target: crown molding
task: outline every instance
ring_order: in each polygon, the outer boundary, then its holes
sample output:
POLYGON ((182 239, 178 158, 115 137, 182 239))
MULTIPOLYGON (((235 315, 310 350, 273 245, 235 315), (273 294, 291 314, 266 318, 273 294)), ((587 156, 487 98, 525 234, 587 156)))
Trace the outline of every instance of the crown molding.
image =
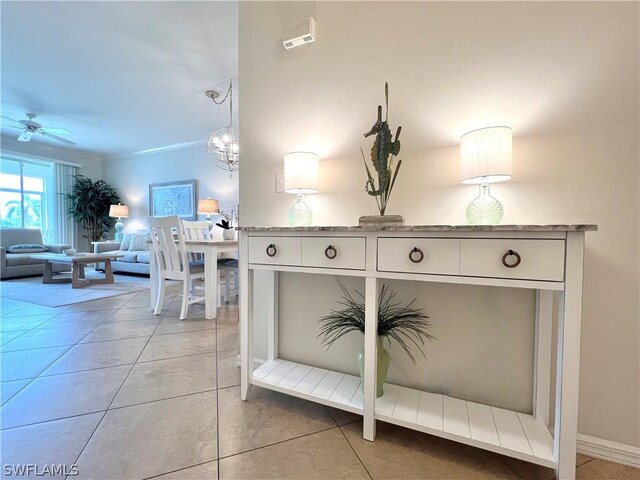
POLYGON ((112 155, 105 156, 104 159, 115 159, 117 160, 134 158, 171 151, 190 148, 198 146, 202 146, 207 144, 206 140, 201 140, 197 141, 187 142, 173 144, 154 148, 147 149, 129 153, 112 155))

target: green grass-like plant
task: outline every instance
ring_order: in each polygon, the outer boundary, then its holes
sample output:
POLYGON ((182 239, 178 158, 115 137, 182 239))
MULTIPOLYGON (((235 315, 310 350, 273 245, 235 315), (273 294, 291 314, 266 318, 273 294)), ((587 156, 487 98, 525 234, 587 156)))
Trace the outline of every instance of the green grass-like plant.
MULTIPOLYGON (((405 305, 395 300, 396 294, 385 284, 381 289, 378 299, 378 320, 377 335, 382 338, 386 337, 388 341, 395 340, 404 350, 415 365, 416 361, 410 349, 411 344, 415 345, 426 359, 422 348, 425 344, 425 340, 436 340, 428 331, 431 325, 423 309, 414 307, 415 299, 405 305)), ((328 348, 332 346, 335 341, 350 332, 355 331, 365 332, 365 308, 364 303, 365 297, 362 292, 355 291, 355 299, 342 282, 338 281, 343 294, 343 299, 335 303, 343 305, 344 309, 334 310, 328 315, 320 318, 321 330, 318 337, 322 337, 322 344, 328 348)))

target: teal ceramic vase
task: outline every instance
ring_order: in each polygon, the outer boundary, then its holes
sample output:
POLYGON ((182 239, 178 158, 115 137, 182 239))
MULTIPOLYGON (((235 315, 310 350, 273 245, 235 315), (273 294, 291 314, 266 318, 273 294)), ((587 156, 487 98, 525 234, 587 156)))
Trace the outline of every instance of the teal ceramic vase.
MULTIPOLYGON (((377 398, 383 396, 384 392, 384 384, 386 380, 390 362, 390 355, 384 347, 381 337, 378 337, 377 360, 377 371, 376 394, 377 398)), ((361 378, 363 379, 364 367, 364 348, 361 348, 357 355, 358 364, 361 378)))

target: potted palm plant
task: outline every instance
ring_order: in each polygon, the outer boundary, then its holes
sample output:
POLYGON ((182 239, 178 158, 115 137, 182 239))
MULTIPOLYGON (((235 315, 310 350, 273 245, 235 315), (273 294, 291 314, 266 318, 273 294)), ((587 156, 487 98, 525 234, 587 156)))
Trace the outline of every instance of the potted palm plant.
MULTIPOLYGON (((432 340, 436 339, 428 331, 431 325, 422 309, 414 307, 415 299, 407 304, 403 304, 395 300, 396 294, 385 284, 381 289, 378 299, 378 321, 377 332, 378 338, 377 361, 377 397, 383 396, 383 388, 389 368, 390 356, 384 345, 384 339, 390 345, 391 341, 395 341, 400 345, 415 365, 416 361, 409 346, 414 345, 425 356, 422 348, 425 344, 425 340, 432 340)), ((338 281, 344 297, 337 303, 345 308, 333 310, 330 314, 320 318, 321 329, 318 336, 322 338, 322 344, 330 348, 335 341, 350 332, 355 331, 365 332, 365 318, 364 293, 356 291, 356 299, 342 283, 338 281)), ((357 356, 361 378, 363 378, 364 366, 364 349, 360 349, 357 356)))
POLYGON ((83 237, 87 239, 91 252, 91 242, 95 242, 105 239, 110 230, 114 227, 115 220, 109 216, 109 209, 111 205, 121 203, 121 199, 116 189, 103 180, 94 181, 84 175, 73 175, 75 182, 70 193, 64 194, 68 201, 67 215, 82 227, 84 231, 83 237))

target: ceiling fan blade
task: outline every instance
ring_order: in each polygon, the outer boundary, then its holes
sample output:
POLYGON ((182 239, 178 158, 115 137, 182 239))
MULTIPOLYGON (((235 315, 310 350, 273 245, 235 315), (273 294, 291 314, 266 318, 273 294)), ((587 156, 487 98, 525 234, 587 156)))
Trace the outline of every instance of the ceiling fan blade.
POLYGON ((23 131, 17 139, 18 141, 23 142, 28 142, 30 141, 32 136, 33 136, 33 132, 26 130, 24 131, 23 131))
POLYGON ((49 137, 60 142, 70 145, 75 145, 75 142, 73 142, 64 138, 57 136, 41 129, 37 132, 44 136, 49 137))
POLYGON ((0 117, 3 119, 5 119, 19 124, 20 122, 16 120, 6 116, 2 115, 0 117))
POLYGON ((67 130, 63 128, 42 127, 41 127, 41 129, 47 132, 48 133, 59 134, 63 134, 70 135, 71 133, 67 130))

